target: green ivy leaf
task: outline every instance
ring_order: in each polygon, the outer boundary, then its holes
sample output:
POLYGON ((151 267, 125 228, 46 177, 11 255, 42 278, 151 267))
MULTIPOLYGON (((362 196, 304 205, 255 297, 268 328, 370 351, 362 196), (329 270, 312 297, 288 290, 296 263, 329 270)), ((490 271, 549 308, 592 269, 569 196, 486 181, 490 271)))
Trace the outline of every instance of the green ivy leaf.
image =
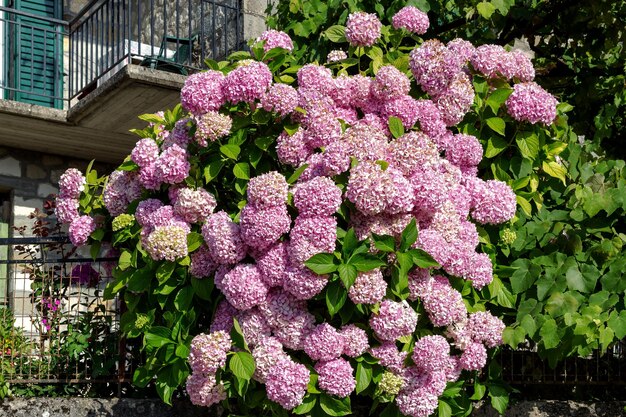
POLYGON ((506 125, 503 119, 498 117, 493 117, 486 119, 486 123, 492 130, 501 135, 504 136, 505 134, 506 125))
POLYGON ((339 276, 347 291, 354 283, 356 279, 357 275, 357 269, 355 265, 349 264, 342 264, 338 266, 339 276))
POLYGON ((355 267, 357 271, 362 272, 367 272, 385 265, 387 263, 381 260, 373 254, 365 253, 359 253, 354 255, 349 259, 348 264, 355 267))
POLYGON ((488 391, 491 402, 492 407, 501 414, 504 414, 508 406, 509 400, 509 393, 507 389, 503 386, 499 384, 488 384, 488 391))
POLYGON ((536 134, 532 133, 528 133, 526 134, 518 134, 516 138, 516 142, 521 153, 523 157, 528 159, 533 160, 538 157, 539 151, 539 139, 536 134))
POLYGON ((322 393, 320 396, 320 405, 322 409, 328 416, 339 417, 352 414, 351 408, 350 397, 348 397, 341 399, 322 393))
POLYGON ((179 290, 174 299, 174 305, 178 311, 184 312, 188 310, 191 305, 193 299, 194 291, 192 286, 189 285, 179 290))
POLYGON ((478 4, 477 3, 476 8, 478 12, 482 17, 486 19, 490 19, 493 14, 496 10, 495 6, 493 5, 489 2, 484 1, 478 4))
POLYGON ((347 292, 336 280, 327 286, 325 298, 327 307, 330 315, 333 316, 342 308, 346 301, 347 296, 347 292))
POLYGON ((230 358, 229 364, 229 368, 233 373, 236 376, 247 381, 250 380, 255 371, 256 367, 254 360, 251 354, 247 352, 240 351, 234 353, 230 358))
POLYGON ((385 235, 379 235, 372 233, 371 235, 375 248, 383 252, 387 252, 387 253, 395 251, 395 240, 393 236, 385 235))
POLYGON ((558 346, 561 340, 561 336, 559 331, 559 327, 554 319, 550 318, 543 323, 539 333, 546 349, 550 349, 554 348, 558 346))
POLYGON ((207 165, 204 169, 204 178, 206 183, 208 183, 215 179, 219 174, 221 170, 224 166, 224 162, 220 160, 214 160, 207 165))
POLYGON ((165 282, 170 278, 175 269, 176 265, 175 262, 165 261, 156 269, 156 276, 159 284, 163 284, 165 282))
POLYGON ((303 263, 304 265, 314 272, 319 275, 323 275, 331 273, 337 271, 338 267, 339 266, 335 257, 333 254, 325 253, 320 253, 313 256, 303 263))
POLYGON ((304 398, 302 404, 301 404, 292 410, 292 413, 298 415, 306 414, 310 412, 313 408, 317 402, 317 396, 311 394, 307 394, 304 398))
POLYGON ((398 138, 404 135, 405 131, 404 127, 400 118, 394 116, 390 116, 388 120, 389 129, 394 138, 398 138))
POLYGON ((567 172, 566 168, 562 166, 562 165, 555 161, 542 161, 542 167, 543 171, 550 176, 561 180, 565 186, 566 184, 566 178, 567 172))
POLYGON ((211 295, 214 285, 213 280, 208 278, 198 279, 191 277, 191 284, 193 288, 196 295, 201 299, 208 301, 212 300, 211 295))
POLYGON ((238 145, 232 144, 225 144, 220 147, 220 152, 225 156, 230 159, 234 160, 238 160, 237 159, 241 151, 241 149, 238 145))
POLYGON ((372 370, 371 365, 365 362, 360 362, 357 366, 356 375, 356 379, 357 383, 356 388, 356 393, 358 394, 365 390, 369 386, 372 379, 372 370))
POLYGON ((492 158, 498 155, 508 147, 508 143, 504 139, 497 137, 492 137, 488 139, 485 153, 485 157, 492 158))
POLYGON ((237 178, 245 180, 249 180, 250 178, 250 166, 248 163, 244 162, 238 162, 233 168, 233 173, 235 176, 237 178))
POLYGON ((400 245, 399 250, 403 252, 408 250, 417 240, 418 232, 415 218, 413 216, 410 223, 406 226, 401 235, 401 241, 400 245))
POLYGON ((331 42, 336 43, 343 43, 347 42, 345 35, 346 27, 339 25, 334 25, 325 30, 324 34, 331 42))
POLYGON ((619 311, 619 313, 615 310, 611 312, 607 324, 613 331, 615 335, 618 339, 623 339, 626 335, 626 310, 619 311))

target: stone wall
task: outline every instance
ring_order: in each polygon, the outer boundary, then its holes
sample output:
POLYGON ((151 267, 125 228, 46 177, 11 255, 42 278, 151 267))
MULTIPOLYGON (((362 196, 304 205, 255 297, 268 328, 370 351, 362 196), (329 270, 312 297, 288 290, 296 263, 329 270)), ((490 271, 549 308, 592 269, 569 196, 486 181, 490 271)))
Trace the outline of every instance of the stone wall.
MULTIPOLYGON (((133 417, 137 416, 146 417, 216 417, 221 414, 216 407, 207 408, 195 407, 182 400, 170 407, 157 400, 133 399, 99 399, 77 398, 33 398, 31 399, 16 399, 6 400, 0 404, 0 417, 133 417)), ((524 401, 513 405, 505 414, 505 417, 618 417, 626 415, 624 408, 626 402, 588 403, 569 401, 524 401)), ((495 417, 499 414, 491 409, 484 408, 475 410, 472 416, 477 417, 495 417)))
MULTIPOLYGON (((28 151, 11 148, 0 147, 0 191, 10 191, 12 195, 12 202, 10 223, 14 226, 19 227, 25 225, 29 226, 33 223, 27 216, 37 208, 41 209, 45 200, 58 192, 58 180, 66 169, 72 167, 84 171, 89 163, 89 161, 74 159, 32 151, 28 151)), ((96 164, 95 168, 102 173, 107 169, 112 170, 111 166, 96 164)))

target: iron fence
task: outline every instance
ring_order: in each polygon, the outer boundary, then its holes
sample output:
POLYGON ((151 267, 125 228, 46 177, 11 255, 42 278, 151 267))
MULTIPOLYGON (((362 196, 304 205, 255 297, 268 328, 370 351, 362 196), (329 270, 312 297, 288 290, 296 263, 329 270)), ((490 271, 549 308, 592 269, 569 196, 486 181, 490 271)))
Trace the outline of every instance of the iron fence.
POLYGON ((107 301, 102 298, 104 287, 109 280, 115 259, 107 258, 90 259, 73 255, 66 237, 50 237, 16 238, 0 239, 0 276, 1 301, 0 314, 0 374, 4 381, 13 384, 89 384, 100 383, 117 384, 118 393, 131 371, 127 368, 125 343, 119 332, 119 316, 120 306, 117 299, 107 301))
POLYGON ((221 59, 231 52, 243 48, 243 21, 240 0, 96 0, 89 3, 70 22, 50 17, 51 11, 42 9, 41 15, 7 7, 0 8, 0 98, 57 108, 67 108, 96 88, 128 64, 137 64, 155 69, 186 74, 205 68, 205 59, 221 59))

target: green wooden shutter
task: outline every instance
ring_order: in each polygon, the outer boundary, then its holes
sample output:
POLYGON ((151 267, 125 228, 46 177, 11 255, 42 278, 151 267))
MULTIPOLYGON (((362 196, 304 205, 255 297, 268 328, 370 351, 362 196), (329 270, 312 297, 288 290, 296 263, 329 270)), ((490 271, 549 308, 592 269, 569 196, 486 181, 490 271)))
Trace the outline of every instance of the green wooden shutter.
MULTIPOLYGON (((15 15, 15 23, 13 41, 14 85, 17 90, 14 100, 43 106, 61 108, 63 104, 60 98, 63 94, 63 59, 62 48, 63 40, 60 32, 62 28, 58 24, 30 17, 15 15)), ((58 18, 60 14, 60 2, 56 0, 15 0, 15 8, 21 11, 48 18, 58 18)))

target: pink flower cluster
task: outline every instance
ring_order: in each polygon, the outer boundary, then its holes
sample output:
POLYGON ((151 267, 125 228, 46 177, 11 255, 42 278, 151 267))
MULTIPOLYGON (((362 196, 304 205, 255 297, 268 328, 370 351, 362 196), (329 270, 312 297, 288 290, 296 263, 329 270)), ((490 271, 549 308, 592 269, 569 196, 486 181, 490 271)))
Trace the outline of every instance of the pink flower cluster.
POLYGON ((363 12, 356 12, 350 14, 347 21, 345 34, 346 38, 351 45, 358 46, 372 46, 380 37, 382 24, 376 15, 363 12))
POLYGON ((210 406, 221 401, 227 397, 222 382, 217 383, 216 376, 219 370, 226 365, 227 353, 230 351, 232 342, 229 335, 223 331, 216 331, 209 334, 200 334, 192 339, 189 357, 189 362, 192 372, 191 376, 188 378, 186 388, 192 403, 197 405, 206 406, 210 406))
POLYGON ((272 49, 279 47, 285 49, 289 51, 293 50, 293 43, 289 35, 284 32, 270 29, 262 33, 261 36, 256 39, 257 42, 264 42, 263 47, 264 51, 267 52, 272 49))
POLYGON ((392 24, 395 29, 405 29, 412 33, 423 34, 427 31, 430 23, 427 14, 415 7, 411 6, 405 6, 394 15, 392 19, 392 24))
MULTIPOLYGON (((102 197, 111 216, 131 211, 141 229, 141 247, 155 260, 179 261, 189 255, 191 275, 212 280, 223 296, 210 325, 211 333, 195 337, 189 359, 193 373, 186 386, 193 403, 208 406, 226 397, 220 373, 232 344, 228 335, 236 318, 256 363, 253 379, 264 385, 269 399, 290 410, 302 403, 312 371, 317 373, 319 390, 344 398, 354 391, 356 383, 352 359, 369 352, 402 386, 395 400, 403 414, 426 417, 434 410, 447 382, 456 380, 461 370, 476 370, 484 366, 487 348, 500 345, 504 324, 489 313, 469 313, 450 276, 462 277, 479 289, 492 282, 493 269, 489 255, 478 252, 478 233, 474 223, 499 224, 510 220, 516 212, 516 196, 507 184, 495 180, 485 181, 476 177, 483 150, 477 138, 450 129, 464 117, 474 100, 472 74, 526 81, 530 76, 518 53, 500 53, 493 67, 488 47, 479 50, 461 39, 444 44, 432 39, 413 51, 409 61, 412 74, 430 98, 414 99, 409 77, 392 65, 380 67, 375 77, 336 75, 327 67, 309 63, 297 71, 297 88, 275 82, 266 63, 246 59, 226 75, 214 70, 190 76, 181 92, 181 103, 190 114, 167 135, 140 140, 131 154, 134 170, 113 172, 102 197), (354 284, 347 289, 348 302, 369 313, 368 322, 335 327, 310 311, 308 305, 322 298, 330 276, 315 274, 304 265, 314 254, 335 252, 339 221, 345 220, 360 240, 369 240, 374 233, 400 239, 403 229, 415 219, 420 234, 414 246, 429 253, 442 267, 437 272, 420 268, 409 273, 409 301, 400 299, 388 291, 389 268, 358 272, 354 284), (205 157, 205 147, 229 137, 232 126, 231 112, 234 107, 271 112, 275 122, 299 125, 297 129, 282 132, 275 142, 280 163, 303 171, 295 184, 289 184, 283 172, 272 171, 250 178, 240 212, 231 212, 228 205, 197 185, 198 154, 205 157), (447 336, 424 336, 417 341, 412 352, 398 350, 398 341, 415 334, 418 322, 415 300, 419 300, 432 324, 447 336), (202 242, 195 250, 187 245, 191 231, 202 233, 202 242), (520 59, 519 71, 514 73, 499 59, 520 59), (406 133, 397 135, 392 116, 400 119, 406 133), (347 182, 338 186, 338 176, 347 182)), ((507 103, 508 111, 519 120, 549 122, 547 112, 557 105, 525 84, 517 84, 507 103)), ((56 205, 59 218, 70 219, 73 241, 85 242, 96 226, 92 217, 79 215, 76 197, 80 178, 72 171, 65 180, 65 193, 56 205)), ((349 16, 345 36, 353 46, 372 46, 381 35, 381 23, 375 15, 357 12, 349 16)), ((421 34, 429 27, 426 14, 407 6, 394 17, 393 26, 421 34)), ((266 32, 261 38, 267 48, 291 45, 282 33, 266 32)))

